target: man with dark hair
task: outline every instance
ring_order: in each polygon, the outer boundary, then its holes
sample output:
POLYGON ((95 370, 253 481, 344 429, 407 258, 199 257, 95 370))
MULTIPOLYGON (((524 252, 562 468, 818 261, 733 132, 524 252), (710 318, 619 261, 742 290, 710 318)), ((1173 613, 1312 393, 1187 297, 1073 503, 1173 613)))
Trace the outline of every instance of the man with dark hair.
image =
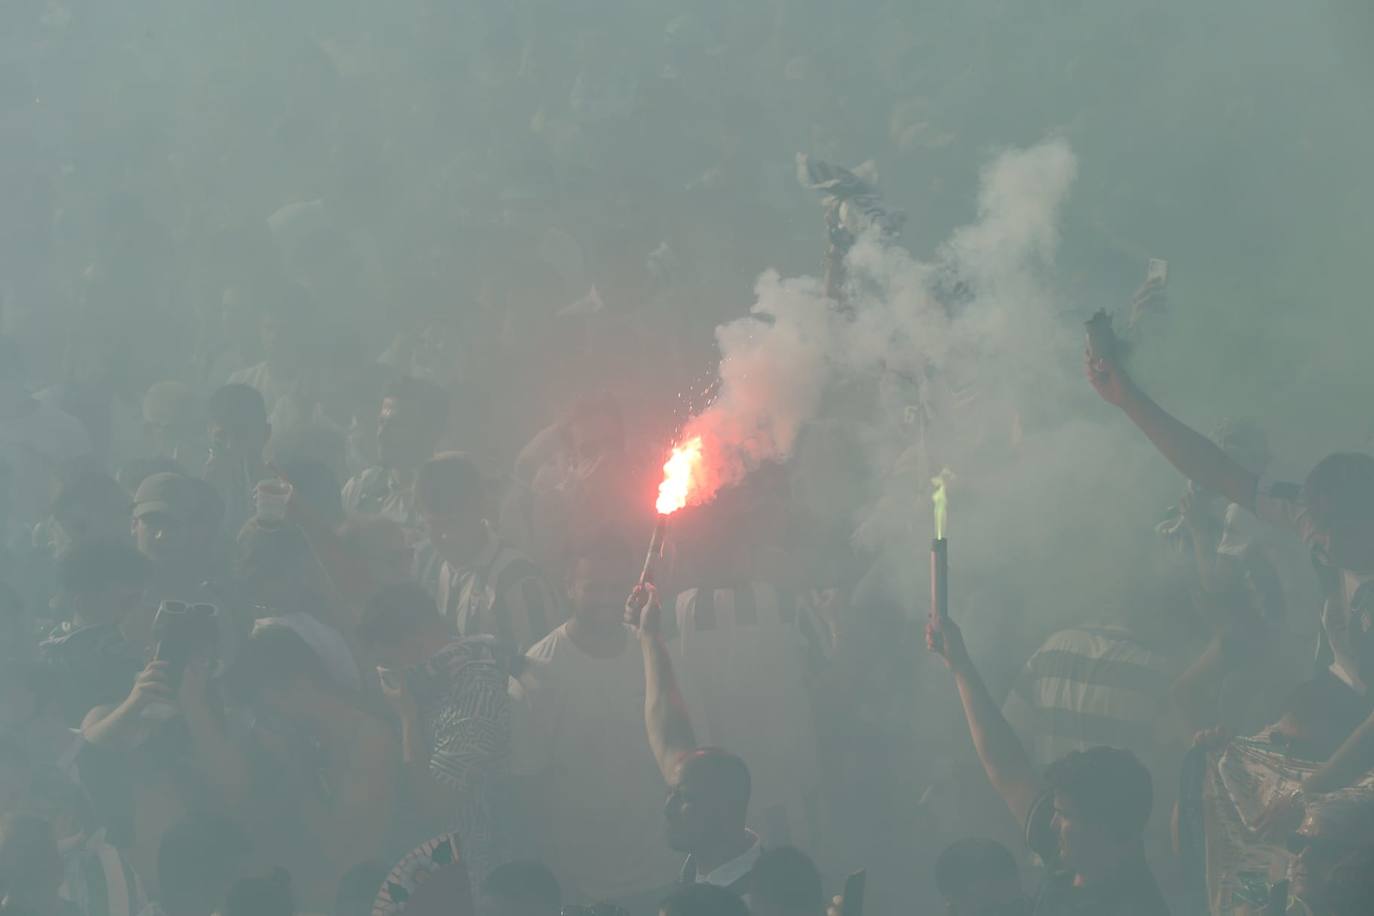
POLYGON ((1050 872, 1033 911, 1038 916, 1089 912, 1105 916, 1167 916, 1169 910, 1145 859, 1144 833, 1154 799, 1150 775, 1130 751, 1105 747, 1073 752, 1050 765, 1043 779, 1038 777, 1025 750, 993 700, 966 651, 959 628, 949 620, 932 620, 927 627, 927 646, 942 657, 954 676, 977 753, 990 781, 1026 831, 1027 844, 1046 864, 1050 872))
POLYGON ((225 508, 225 527, 232 537, 254 513, 254 487, 260 481, 272 476, 264 464, 264 452, 271 433, 265 402, 257 390, 247 384, 228 384, 218 389, 211 395, 207 406, 210 452, 201 477, 213 486, 223 501, 225 508))
POLYGON ((163 916, 211 916, 224 900, 229 890, 246 872, 252 847, 244 831, 231 820, 217 815, 202 814, 190 816, 171 827, 161 838, 157 859, 157 882, 160 892, 155 903, 163 916))
POLYGON ((749 911, 743 899, 738 895, 720 887, 704 883, 682 886, 662 903, 659 910, 659 916, 748 916, 749 911))
POLYGON ((148 560, 148 582, 142 608, 126 620, 123 629, 131 643, 141 647, 152 643, 152 624, 156 608, 163 600, 214 604, 219 610, 220 658, 228 662, 248 632, 247 617, 237 602, 227 569, 221 563, 224 553, 220 536, 224 508, 213 488, 205 482, 179 473, 163 472, 149 476, 139 485, 133 501, 132 530, 138 551, 148 560))
POLYGON ((198 491, 190 478, 177 473, 164 472, 151 475, 139 484, 133 500, 132 532, 137 548, 149 561, 155 581, 198 583, 204 580, 211 558, 192 556, 193 539, 188 535, 201 509, 198 491))
POLYGON ((1030 901, 1023 895, 1017 865, 1010 851, 994 840, 983 838, 966 838, 947 846, 936 860, 934 874, 937 890, 944 899, 948 916, 1030 916, 1030 901))
POLYGON ((635 913, 648 910, 660 900, 674 866, 672 855, 662 844, 662 819, 656 809, 662 797, 662 778, 644 738, 641 691, 644 681, 642 654, 623 618, 623 599, 634 580, 636 559, 626 544, 605 534, 581 545, 575 552, 566 592, 573 616, 529 650, 520 683, 524 697, 513 706, 515 768, 532 790, 529 816, 550 865, 561 875, 573 899, 615 903, 635 913))
POLYGON ((415 502, 435 551, 444 561, 439 580, 438 603, 441 612, 461 636, 492 635, 503 643, 522 651, 545 637, 557 622, 558 604, 542 574, 527 556, 503 543, 486 519, 486 486, 476 465, 462 453, 445 453, 423 464, 415 481, 415 502))
POLYGON ((420 467, 433 456, 447 428, 449 409, 447 392, 430 382, 401 376, 390 382, 385 388, 377 422, 377 465, 366 469, 349 480, 343 487, 343 507, 349 515, 380 515, 401 525, 414 555, 412 562, 417 579, 428 588, 437 591, 441 562, 429 542, 415 503, 415 478, 420 467))
POLYGON ((511 827, 509 662, 489 638, 454 638, 450 626, 438 613, 430 596, 416 585, 404 584, 384 587, 369 602, 358 629, 359 638, 377 663, 382 692, 400 722, 402 762, 421 810, 441 814, 460 836, 473 881, 479 884, 489 869, 506 858, 511 827))
MULTIPOLYGON (((1122 410, 1171 464, 1204 491, 1216 493, 1265 520, 1294 530, 1312 549, 1312 557, 1324 595, 1317 658, 1320 677, 1333 679, 1363 698, 1372 713, 1325 766, 1306 780, 1304 791, 1323 792, 1349 785, 1374 764, 1374 693, 1369 682, 1374 679, 1374 456, 1358 453, 1333 453, 1313 467, 1302 486, 1264 481, 1253 469, 1246 468, 1207 438, 1175 418, 1142 391, 1115 361, 1103 354, 1088 353, 1086 369, 1091 383, 1104 400, 1122 410)), ((1260 829, 1283 831, 1294 827, 1301 811, 1301 799, 1293 795, 1280 801, 1260 820, 1260 829)))
POLYGON ((367 469, 347 482, 343 490, 345 509, 351 513, 383 515, 403 525, 416 527, 413 498, 414 477, 419 467, 433 455, 446 430, 449 409, 447 394, 432 382, 401 376, 389 383, 384 392, 377 423, 377 445, 378 465, 367 469))
POLYGON ((748 897, 750 912, 755 916, 824 916, 825 902, 822 879, 815 865, 807 855, 794 847, 780 847, 765 851, 760 855, 751 872, 748 897))
POLYGON ((548 866, 536 861, 517 861, 504 864, 492 870, 481 886, 477 909, 478 916, 559 916, 562 898, 561 886, 548 866))
POLYGON ((40 647, 41 664, 58 694, 58 702, 67 727, 78 727, 87 713, 96 706, 120 702, 129 692, 142 665, 138 652, 127 642, 119 626, 141 606, 148 573, 146 559, 129 544, 117 541, 87 541, 77 542, 59 558, 57 571, 58 599, 64 622, 40 647))
POLYGON ((748 892, 749 876, 762 851, 759 839, 746 825, 751 786, 749 770, 741 758, 719 748, 699 748, 662 633, 662 610, 652 585, 636 586, 626 605, 626 619, 635 626, 643 654, 645 673, 645 722, 649 744, 670 791, 665 807, 668 843, 673 850, 688 854, 679 878, 682 885, 711 884, 741 896, 748 892))

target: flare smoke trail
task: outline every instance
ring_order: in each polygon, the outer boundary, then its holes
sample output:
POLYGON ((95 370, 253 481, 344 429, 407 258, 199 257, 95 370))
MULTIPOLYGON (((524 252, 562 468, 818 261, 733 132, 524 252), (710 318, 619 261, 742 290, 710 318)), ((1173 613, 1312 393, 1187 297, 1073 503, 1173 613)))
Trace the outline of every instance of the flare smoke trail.
MULTIPOLYGON (((850 300, 856 308, 852 319, 837 313, 825 298, 820 282, 812 278, 786 279, 771 271, 759 279, 751 315, 718 327, 720 389, 712 404, 686 424, 683 439, 700 436, 705 444, 703 478, 693 500, 702 503, 764 463, 787 457, 803 424, 817 416, 827 386, 839 380, 876 379, 885 371, 923 380, 923 397, 935 396, 979 373, 979 359, 1025 360, 1043 356, 1049 299, 1042 288, 1058 243, 1058 216, 1077 169, 1073 154, 1065 141, 1051 140, 1028 149, 1008 151, 997 157, 984 172, 976 222, 956 231, 928 264, 872 237, 860 241, 850 256, 850 300), (952 279, 973 298, 959 303, 941 302, 934 291, 952 279)), ((979 395, 994 400, 1005 398, 1006 392, 994 390, 979 395)))

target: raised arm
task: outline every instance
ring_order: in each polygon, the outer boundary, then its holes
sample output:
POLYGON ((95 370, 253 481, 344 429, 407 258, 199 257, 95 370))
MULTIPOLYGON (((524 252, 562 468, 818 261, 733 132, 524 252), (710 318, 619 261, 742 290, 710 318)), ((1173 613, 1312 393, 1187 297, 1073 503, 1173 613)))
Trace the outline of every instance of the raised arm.
POLYGON ((927 647, 941 657, 953 673, 975 748, 990 782, 1009 807, 1019 824, 1025 824, 1034 803, 1041 793, 1043 786, 1022 744, 992 698, 967 653, 960 630, 952 621, 931 621, 927 626, 927 647))
POLYGON ((665 780, 671 781, 678 762, 698 746, 685 702, 680 692, 661 630, 662 609, 652 585, 637 586, 626 602, 626 621, 637 628, 643 654, 646 684, 645 721, 649 743, 665 780))
POLYGON ((1310 793, 1328 792, 1351 786, 1374 767, 1374 715, 1371 715, 1353 732, 1324 765, 1311 775, 1304 784, 1304 791, 1310 793))
POLYGON ((1090 381, 1103 399, 1121 409, 1176 469, 1203 489, 1217 493, 1249 510, 1254 510, 1258 476, 1228 456, 1212 441, 1169 414, 1140 389, 1112 359, 1088 357, 1087 372, 1090 381))

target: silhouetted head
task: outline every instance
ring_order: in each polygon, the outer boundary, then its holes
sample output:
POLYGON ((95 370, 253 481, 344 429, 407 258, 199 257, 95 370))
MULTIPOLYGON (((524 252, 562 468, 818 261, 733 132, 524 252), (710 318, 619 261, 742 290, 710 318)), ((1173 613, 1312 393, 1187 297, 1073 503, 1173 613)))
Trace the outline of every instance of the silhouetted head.
POLYGON ((1152 781, 1148 771, 1130 750, 1101 746, 1071 753, 1053 762, 1046 770, 1045 780, 1053 795, 1053 824, 1058 838, 1060 858, 1063 865, 1090 882, 1108 879, 1126 863, 1143 855, 1143 836, 1153 805, 1152 781))
POLYGON ((751 789, 750 771, 738 755, 716 748, 700 748, 684 756, 678 764, 669 785, 670 792, 665 807, 669 845, 675 851, 689 853, 718 844, 726 844, 737 838, 745 828, 751 789))

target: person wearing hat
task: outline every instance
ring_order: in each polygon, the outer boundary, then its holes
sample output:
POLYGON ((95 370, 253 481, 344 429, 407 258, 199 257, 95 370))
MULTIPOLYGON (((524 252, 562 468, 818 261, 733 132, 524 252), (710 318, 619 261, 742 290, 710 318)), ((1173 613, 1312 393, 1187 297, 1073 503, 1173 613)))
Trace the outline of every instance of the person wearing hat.
POLYGON ((138 550, 162 573, 182 571, 190 558, 184 555, 191 543, 184 536, 196 513, 199 498, 189 477, 176 472, 160 472, 150 476, 140 483, 135 493, 131 528, 138 550))
POLYGON ((175 472, 159 472, 148 477, 136 489, 132 513, 132 531, 138 550, 149 560, 149 580, 144 611, 125 623, 126 634, 134 644, 151 635, 152 614, 163 600, 212 603, 220 608, 222 647, 236 644, 238 633, 232 625, 232 616, 225 607, 232 593, 229 582, 218 565, 217 538, 223 511, 212 488, 206 483, 175 472))

